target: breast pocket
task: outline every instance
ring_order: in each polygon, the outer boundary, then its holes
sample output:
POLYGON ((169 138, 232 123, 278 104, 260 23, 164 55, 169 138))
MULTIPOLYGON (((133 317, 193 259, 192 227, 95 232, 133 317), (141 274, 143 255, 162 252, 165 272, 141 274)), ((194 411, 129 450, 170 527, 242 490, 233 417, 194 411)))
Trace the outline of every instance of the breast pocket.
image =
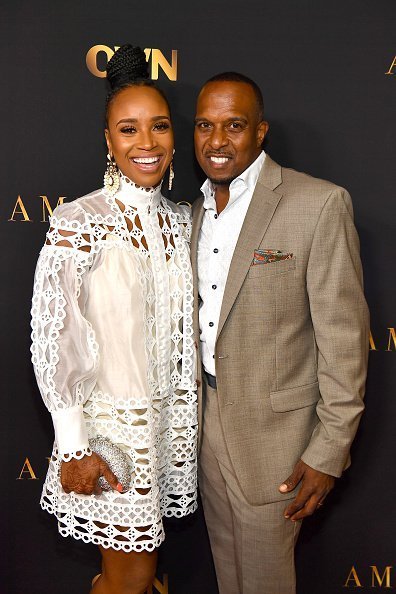
POLYGON ((276 276, 288 273, 296 269, 296 258, 292 258, 287 260, 281 260, 270 263, 264 264, 257 264, 250 267, 248 273, 248 277, 253 278, 261 277, 276 276))

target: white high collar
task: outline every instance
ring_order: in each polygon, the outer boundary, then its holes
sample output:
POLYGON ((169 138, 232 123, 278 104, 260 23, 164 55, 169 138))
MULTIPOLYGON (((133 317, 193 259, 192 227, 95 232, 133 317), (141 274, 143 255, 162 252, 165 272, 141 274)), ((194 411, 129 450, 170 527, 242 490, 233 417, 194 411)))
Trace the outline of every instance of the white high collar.
POLYGON ((162 197, 161 192, 162 181, 157 187, 145 187, 139 186, 119 171, 120 179, 120 186, 115 196, 118 199, 125 204, 138 208, 143 208, 150 207, 150 210, 159 206, 162 197))

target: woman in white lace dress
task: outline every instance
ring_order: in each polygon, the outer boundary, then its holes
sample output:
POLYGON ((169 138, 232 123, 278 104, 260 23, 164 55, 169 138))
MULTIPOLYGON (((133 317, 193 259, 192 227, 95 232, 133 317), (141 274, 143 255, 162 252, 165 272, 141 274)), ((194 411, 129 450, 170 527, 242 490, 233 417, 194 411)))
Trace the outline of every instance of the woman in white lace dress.
POLYGON ((60 534, 99 545, 102 556, 102 574, 94 580, 91 592, 97 594, 139 594, 145 591, 154 576, 157 549, 164 538, 162 516, 182 517, 196 510, 196 441, 197 425, 195 367, 195 351, 192 323, 192 278, 189 259, 190 211, 167 201, 161 194, 161 182, 173 158, 173 135, 168 104, 162 93, 148 79, 147 65, 143 51, 128 45, 118 50, 108 65, 108 79, 111 86, 106 108, 106 140, 110 158, 103 188, 56 209, 37 265, 32 312, 33 363, 42 397, 52 415, 55 431, 55 442, 41 501, 41 506, 57 517, 60 534), (90 449, 89 440, 99 435, 107 437, 127 455, 132 469, 123 485, 101 457, 90 449), (103 491, 98 481, 102 475, 106 478, 112 489, 103 491))

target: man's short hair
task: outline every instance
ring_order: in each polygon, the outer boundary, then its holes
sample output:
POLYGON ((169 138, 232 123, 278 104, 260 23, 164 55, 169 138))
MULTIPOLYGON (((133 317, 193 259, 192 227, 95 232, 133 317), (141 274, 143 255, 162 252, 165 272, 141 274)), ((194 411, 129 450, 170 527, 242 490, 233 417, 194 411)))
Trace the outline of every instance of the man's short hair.
POLYGON ((225 72, 215 75, 207 80, 205 84, 212 82, 238 82, 248 84, 253 89, 255 96, 257 104, 258 113, 260 121, 262 121, 264 117, 264 105, 262 93, 258 85, 250 78, 240 73, 229 71, 231 72, 225 72))

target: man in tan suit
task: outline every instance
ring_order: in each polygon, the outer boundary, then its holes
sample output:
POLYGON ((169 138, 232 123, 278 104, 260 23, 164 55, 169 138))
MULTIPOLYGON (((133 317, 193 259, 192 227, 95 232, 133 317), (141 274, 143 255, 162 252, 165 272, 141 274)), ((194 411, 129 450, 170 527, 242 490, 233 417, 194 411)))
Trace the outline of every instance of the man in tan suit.
POLYGON ((196 331, 200 338, 202 365, 200 483, 204 509, 213 553, 220 594, 291 594, 295 593, 294 548, 302 519, 322 505, 335 480, 349 464, 349 451, 362 413, 368 349, 368 312, 362 289, 362 273, 350 195, 341 187, 277 165, 261 148, 269 126, 263 119, 262 94, 253 81, 235 73, 225 73, 206 82, 198 97, 195 127, 195 144, 197 160, 208 178, 202 187, 203 196, 193 204, 192 259, 196 282, 196 331))

